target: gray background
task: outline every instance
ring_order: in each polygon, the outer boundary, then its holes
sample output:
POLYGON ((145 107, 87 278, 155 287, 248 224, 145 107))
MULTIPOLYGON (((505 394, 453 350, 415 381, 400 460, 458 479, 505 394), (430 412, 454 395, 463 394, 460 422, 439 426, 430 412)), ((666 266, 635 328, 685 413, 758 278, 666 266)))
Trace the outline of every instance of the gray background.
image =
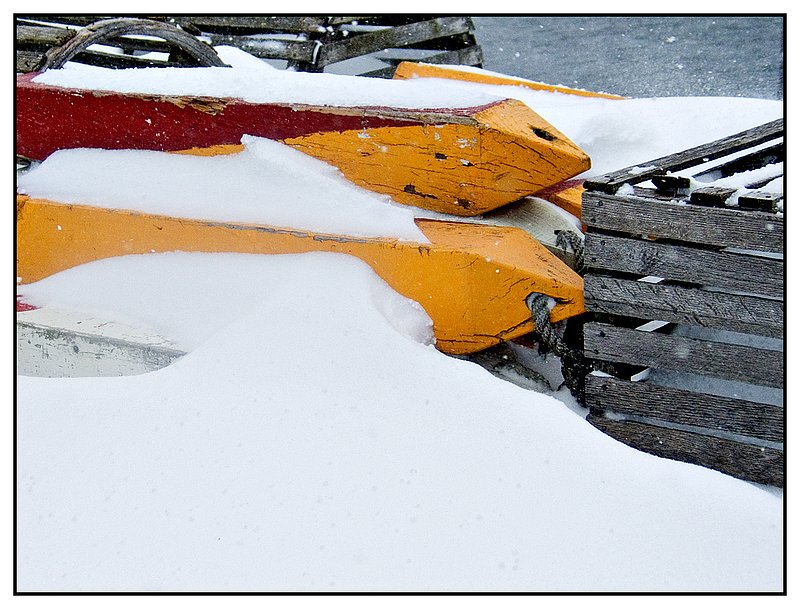
POLYGON ((637 17, 597 16, 494 16, 490 17, 473 17, 478 41, 484 52, 484 68, 539 81, 636 97, 667 96, 733 96, 784 99, 784 20, 782 16, 735 17, 731 16, 641 16, 637 17))

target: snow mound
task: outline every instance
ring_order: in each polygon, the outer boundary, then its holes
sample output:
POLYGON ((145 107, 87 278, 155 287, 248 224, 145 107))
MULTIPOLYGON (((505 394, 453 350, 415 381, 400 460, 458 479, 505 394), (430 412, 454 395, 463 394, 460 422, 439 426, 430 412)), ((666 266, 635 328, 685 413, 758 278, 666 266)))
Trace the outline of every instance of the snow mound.
POLYGON ((280 70, 231 47, 215 47, 221 56, 232 67, 175 68, 161 67, 147 68, 113 69, 70 63, 60 70, 48 70, 35 77, 34 82, 62 87, 160 95, 177 95, 236 98, 255 103, 283 103, 325 106, 387 106, 410 109, 469 108, 496 102, 501 99, 490 93, 478 91, 471 92, 455 91, 441 87, 438 82, 423 80, 407 81, 323 73, 309 73, 280 70))
POLYGON ((387 195, 372 193, 350 182, 334 167, 276 141, 245 135, 243 152, 228 155, 206 156, 185 155, 154 151, 79 149, 57 151, 35 168, 17 179, 19 193, 60 202, 131 210, 152 214, 226 222, 241 222, 360 237, 388 237, 423 243, 429 242, 414 222, 413 208, 394 203, 387 195))
POLYGON ((428 81, 440 83, 441 88, 468 94, 480 91, 502 98, 518 99, 538 113, 588 154, 592 161, 592 168, 579 177, 584 178, 603 174, 672 154, 722 138, 776 119, 783 116, 783 102, 748 98, 708 97, 668 97, 618 100, 578 96, 554 92, 533 90, 520 86, 482 84, 435 78, 412 80, 416 82, 428 81))
POLYGON ((431 346, 424 316, 400 302, 365 264, 348 257, 321 253, 289 256, 175 253, 118 258, 85 265, 26 287, 26 300, 40 304, 94 307, 94 311, 140 320, 191 347, 190 353, 167 368, 143 375, 117 378, 18 379, 18 590, 165 591, 431 591, 780 590, 782 585, 782 502, 777 496, 717 472, 644 454, 610 439, 554 399, 496 379, 474 364, 442 355, 431 346), (402 331, 386 320, 405 310, 402 331))

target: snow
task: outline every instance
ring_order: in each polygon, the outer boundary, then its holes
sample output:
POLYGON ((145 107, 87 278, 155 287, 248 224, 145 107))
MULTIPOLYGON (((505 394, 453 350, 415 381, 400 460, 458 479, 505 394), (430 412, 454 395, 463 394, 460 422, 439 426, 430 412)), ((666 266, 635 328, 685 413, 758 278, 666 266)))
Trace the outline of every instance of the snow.
POLYGON ((498 101, 498 96, 478 91, 466 93, 441 87, 437 82, 420 80, 410 81, 379 79, 366 79, 354 76, 324 73, 318 74, 280 70, 233 47, 215 47, 223 60, 232 67, 212 67, 187 70, 180 68, 145 68, 120 70, 70 63, 64 69, 47 71, 34 78, 34 82, 58 86, 142 94, 232 97, 256 103, 285 103, 327 106, 391 106, 410 109, 460 107, 475 107, 498 101))
POLYGON ((677 97, 626 99, 621 100, 586 97, 546 91, 538 91, 519 86, 479 84, 442 79, 423 79, 439 82, 441 87, 468 92, 483 91, 497 96, 521 100, 544 118, 586 152, 592 160, 592 168, 577 177, 584 178, 601 175, 630 166, 647 165, 647 161, 679 152, 765 123, 783 116, 783 102, 748 98, 696 97, 677 97))
POLYGON ((119 208, 154 214, 215 221, 252 223, 358 237, 390 237, 421 243, 430 242, 415 225, 413 208, 393 203, 389 197, 369 192, 349 182, 335 167, 304 154, 282 143, 262 138, 244 136, 244 151, 229 155, 208 156, 182 155, 156 151, 75 149, 58 151, 18 180, 19 192, 39 198, 106 208, 119 208))
POLYGON ((327 254, 276 256, 176 253, 111 259, 77 267, 25 289, 32 302, 87 307, 151 325, 193 349, 187 356, 159 372, 121 378, 18 379, 19 590, 590 590, 776 590, 781 588, 782 511, 779 497, 713 471, 649 456, 611 440, 552 397, 527 391, 493 377, 474 364, 442 355, 431 346, 427 316, 390 290, 366 265, 349 257, 327 254), (400 328, 393 312, 400 307, 405 312, 400 328))
MULTIPOLYGON (((23 287, 26 302, 81 311, 155 329, 190 352, 174 364, 152 373, 118 378, 17 378, 18 590, 149 591, 781 591, 783 584, 783 496, 705 468, 649 456, 608 438, 553 395, 526 390, 496 378, 477 365, 441 354, 433 345, 430 320, 419 306, 393 292, 366 264, 347 256, 321 253, 274 256, 175 253, 102 259, 23 287)), ((318 214, 322 232, 398 230, 406 210, 341 182, 336 172, 294 155, 278 144, 250 138, 243 153, 210 160, 136 151, 76 151, 56 154, 19 182, 34 195, 183 215, 219 213, 214 198, 178 202, 177 193, 214 171, 225 220, 300 223, 318 214), (327 200, 306 217, 277 220, 300 189, 309 194, 324 192, 327 200), (163 177, 147 174, 176 196, 174 209, 153 201, 137 176, 159 167, 163 177), (233 204, 228 193, 244 197, 267 166, 275 189, 233 204), (353 205, 387 222, 367 229, 332 224, 352 220, 353 205)), ((781 102, 720 98, 609 100, 433 80, 413 82, 448 99, 518 96, 591 155, 594 175, 663 156, 782 116, 781 102)), ((320 81, 330 103, 362 103, 372 86, 351 87, 355 81, 305 75, 301 86, 320 81)), ((235 67, 212 79, 227 91, 247 94, 235 67)), ((94 79, 95 69, 73 68, 44 74, 49 79, 94 79)), ((290 76, 259 66, 246 69, 276 83, 290 76)), ((140 69, 141 79, 161 80, 140 69)), ((181 93, 189 83, 174 81, 181 93)))

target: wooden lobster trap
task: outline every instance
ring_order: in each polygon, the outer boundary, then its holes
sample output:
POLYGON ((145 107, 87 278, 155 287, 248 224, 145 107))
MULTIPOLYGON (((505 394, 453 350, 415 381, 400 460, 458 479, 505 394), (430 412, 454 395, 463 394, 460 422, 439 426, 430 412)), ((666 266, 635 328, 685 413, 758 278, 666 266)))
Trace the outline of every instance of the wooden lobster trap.
POLYGON ((583 199, 583 221, 587 227, 585 246, 585 300, 590 319, 584 328, 584 352, 596 370, 586 377, 585 390, 590 422, 613 437, 649 453, 713 468, 743 479, 778 486, 784 483, 784 307, 785 289, 783 193, 783 120, 778 120, 715 142, 587 181, 583 199))
POLYGON ((152 16, 142 17, 31 14, 16 16, 16 66, 18 72, 37 71, 62 65, 67 60, 115 68, 156 66, 225 65, 216 60, 212 46, 224 45, 235 46, 254 56, 271 62, 278 67, 310 72, 330 71, 367 76, 392 77, 398 63, 408 60, 478 66, 482 64, 482 51, 476 40, 470 17, 403 15, 373 16, 274 16, 256 15, 152 16))

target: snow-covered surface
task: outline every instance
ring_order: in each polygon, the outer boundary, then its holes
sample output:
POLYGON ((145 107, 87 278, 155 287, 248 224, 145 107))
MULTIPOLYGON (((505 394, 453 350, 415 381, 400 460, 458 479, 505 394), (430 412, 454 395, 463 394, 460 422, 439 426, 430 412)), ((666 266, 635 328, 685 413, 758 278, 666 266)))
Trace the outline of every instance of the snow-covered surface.
MULTIPOLYGON (((564 87, 572 89, 576 91, 587 91, 576 87, 568 87, 559 83, 545 83, 541 81, 532 80, 524 78, 510 76, 499 72, 473 66, 438 64, 434 64, 438 68, 444 68, 458 72, 464 72, 487 76, 497 77, 507 79, 512 78, 519 81, 538 85, 542 85, 564 87)), ((609 93, 602 91, 597 91, 597 93, 609 93)))
POLYGON ((182 68, 147 68, 119 70, 69 63, 64 69, 47 71, 37 76, 35 82, 57 86, 143 94, 231 97, 258 103, 290 103, 326 106, 388 106, 417 109, 424 108, 475 107, 498 101, 498 96, 479 91, 467 93, 442 88, 437 82, 370 79, 366 84, 364 78, 348 75, 295 72, 277 69, 233 47, 216 47, 222 59, 229 64, 230 68, 212 67, 189 70, 182 68))
POLYGON ((61 202, 133 210, 147 213, 215 221, 252 223, 358 237, 389 237, 424 243, 429 241, 415 224, 413 208, 394 203, 388 196, 372 193, 351 183, 334 167, 273 140, 244 136, 244 151, 229 155, 207 156, 183 155, 155 151, 78 149, 57 151, 36 168, 18 178, 18 192, 61 202))
MULTIPOLYGON (((232 156, 198 157, 141 151, 59 151, 18 181, 21 193, 68 202, 219 221, 246 222, 356 236, 391 236, 410 241, 428 242, 413 222, 413 216, 436 215, 393 204, 387 196, 376 195, 351 184, 334 168, 276 142, 246 136, 246 151, 232 156)), ((526 103, 589 154, 593 167, 579 177, 594 176, 687 149, 783 116, 781 102, 738 98, 668 98, 612 100, 530 90, 523 87, 473 84, 443 79, 415 79, 411 81, 388 81, 401 85, 420 82, 452 100, 474 99, 474 95, 490 98, 516 98, 526 103)), ((173 77, 166 68, 114 70, 84 66, 46 72, 38 77, 50 81, 86 86, 118 80, 134 88, 146 88, 153 81, 173 89, 151 89, 158 92, 179 91, 185 80, 193 83, 192 94, 247 97, 253 84, 243 76, 263 72, 270 78, 287 84, 287 95, 292 91, 295 100, 326 93, 325 103, 336 106, 344 103, 388 105, 395 103, 385 80, 279 71, 234 48, 235 68, 176 69, 173 77), (343 80, 325 85, 327 76, 343 80), (215 70, 238 76, 221 78, 215 70)))
MULTIPOLYGON (((20 590, 314 590, 737 591, 779 591, 783 584, 783 496, 707 469, 649 456, 604 436, 553 396, 526 390, 494 377, 473 363, 444 356, 431 343, 430 320, 418 306, 394 293, 361 261, 333 254, 270 256, 174 253, 111 259, 83 265, 21 289, 28 303, 73 309, 155 329, 190 352, 160 371, 131 377, 60 379, 18 377, 18 586, 20 590)), ((520 97, 593 156, 592 175, 640 163, 780 117, 781 103, 750 99, 684 98, 611 101, 493 86, 490 95, 520 97)), ((433 88, 459 97, 469 85, 432 80, 433 88)), ((240 171, 234 156, 229 170, 240 171)))
POLYGON ((745 98, 696 97, 672 97, 616 100, 533 90, 520 86, 479 84, 442 79, 415 79, 437 81, 442 88, 490 92, 498 97, 520 99, 585 151, 592 160, 592 168, 579 177, 596 176, 682 151, 762 124, 783 116, 783 102, 745 98))
POLYGON ((362 263, 349 257, 325 254, 280 257, 175 253, 104 260, 70 270, 25 289, 28 301, 83 307, 148 324, 192 349, 183 359, 155 373, 108 379, 18 379, 19 590, 729 590, 777 590, 781 588, 782 506, 778 496, 707 469, 651 457, 610 439, 552 397, 527 391, 495 378, 474 364, 444 356, 430 345, 429 320, 418 308, 392 291, 362 263))

